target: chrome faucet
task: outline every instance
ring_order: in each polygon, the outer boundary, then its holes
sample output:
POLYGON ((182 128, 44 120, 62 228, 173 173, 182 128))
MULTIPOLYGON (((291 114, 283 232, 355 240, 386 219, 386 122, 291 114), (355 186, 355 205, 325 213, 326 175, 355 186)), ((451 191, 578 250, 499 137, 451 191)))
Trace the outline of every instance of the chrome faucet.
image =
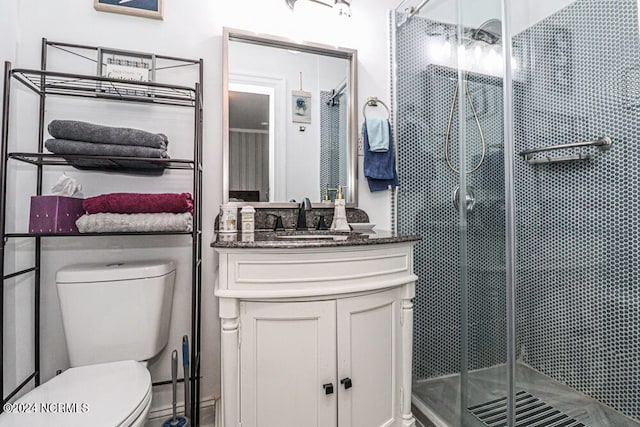
POLYGON ((306 212, 312 210, 312 206, 309 198, 305 197, 301 202, 299 208, 297 224, 296 229, 299 230, 307 230, 306 217, 306 212))

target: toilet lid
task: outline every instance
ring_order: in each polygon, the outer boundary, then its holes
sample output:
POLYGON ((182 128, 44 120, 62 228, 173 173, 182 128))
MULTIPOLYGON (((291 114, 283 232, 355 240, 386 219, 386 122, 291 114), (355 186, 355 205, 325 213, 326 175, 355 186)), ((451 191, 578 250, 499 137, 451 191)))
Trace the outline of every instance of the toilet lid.
POLYGON ((16 403, 16 412, 12 413, 5 412, 0 417, 0 427, 27 426, 37 427, 42 426, 120 426, 135 419, 148 403, 151 395, 151 379, 148 370, 136 361, 120 361, 109 363, 71 368, 23 396, 16 403))

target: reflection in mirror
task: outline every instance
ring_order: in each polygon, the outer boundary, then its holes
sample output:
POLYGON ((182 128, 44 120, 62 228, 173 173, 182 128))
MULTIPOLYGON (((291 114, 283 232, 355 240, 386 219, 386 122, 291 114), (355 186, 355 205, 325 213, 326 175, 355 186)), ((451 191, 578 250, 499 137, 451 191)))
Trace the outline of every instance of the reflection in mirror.
POLYGON ((270 174, 269 154, 274 142, 273 126, 269 125, 273 118, 273 91, 259 86, 238 85, 229 83, 229 198, 251 202, 269 202, 270 174))
POLYGON ((283 203, 308 197, 313 201, 334 200, 338 185, 347 186, 345 198, 353 206, 356 202, 356 167, 355 80, 356 52, 348 49, 334 48, 309 43, 299 44, 279 38, 260 36, 237 30, 225 29, 225 90, 226 112, 224 180, 225 202, 258 202, 283 203))

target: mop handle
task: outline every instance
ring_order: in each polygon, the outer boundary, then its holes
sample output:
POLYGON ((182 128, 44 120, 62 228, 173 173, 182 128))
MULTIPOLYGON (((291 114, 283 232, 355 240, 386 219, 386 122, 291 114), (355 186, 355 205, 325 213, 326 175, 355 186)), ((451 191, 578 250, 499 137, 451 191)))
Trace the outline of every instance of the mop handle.
POLYGON ((190 385, 189 370, 189 351, 188 336, 184 334, 182 343, 184 379, 184 388, 185 410, 185 416, 190 417, 191 406, 190 403, 190 390, 189 383, 190 385))
POLYGON ((177 350, 173 350, 172 354, 171 365, 172 377, 173 407, 173 418, 172 425, 176 425, 177 421, 176 405, 177 403, 177 367, 178 359, 177 361, 178 355, 177 350))

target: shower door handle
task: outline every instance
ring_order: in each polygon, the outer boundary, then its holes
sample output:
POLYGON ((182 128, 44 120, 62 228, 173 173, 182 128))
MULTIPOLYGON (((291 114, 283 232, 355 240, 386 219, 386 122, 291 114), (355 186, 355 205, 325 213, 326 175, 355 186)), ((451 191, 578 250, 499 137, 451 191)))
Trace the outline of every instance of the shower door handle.
MULTIPOLYGON (((466 211, 471 212, 475 206, 476 200, 475 189, 471 186, 467 186, 466 191, 465 198, 464 196, 465 201, 466 211)), ((452 201, 457 212, 460 208, 460 186, 456 186, 452 195, 452 201)))

